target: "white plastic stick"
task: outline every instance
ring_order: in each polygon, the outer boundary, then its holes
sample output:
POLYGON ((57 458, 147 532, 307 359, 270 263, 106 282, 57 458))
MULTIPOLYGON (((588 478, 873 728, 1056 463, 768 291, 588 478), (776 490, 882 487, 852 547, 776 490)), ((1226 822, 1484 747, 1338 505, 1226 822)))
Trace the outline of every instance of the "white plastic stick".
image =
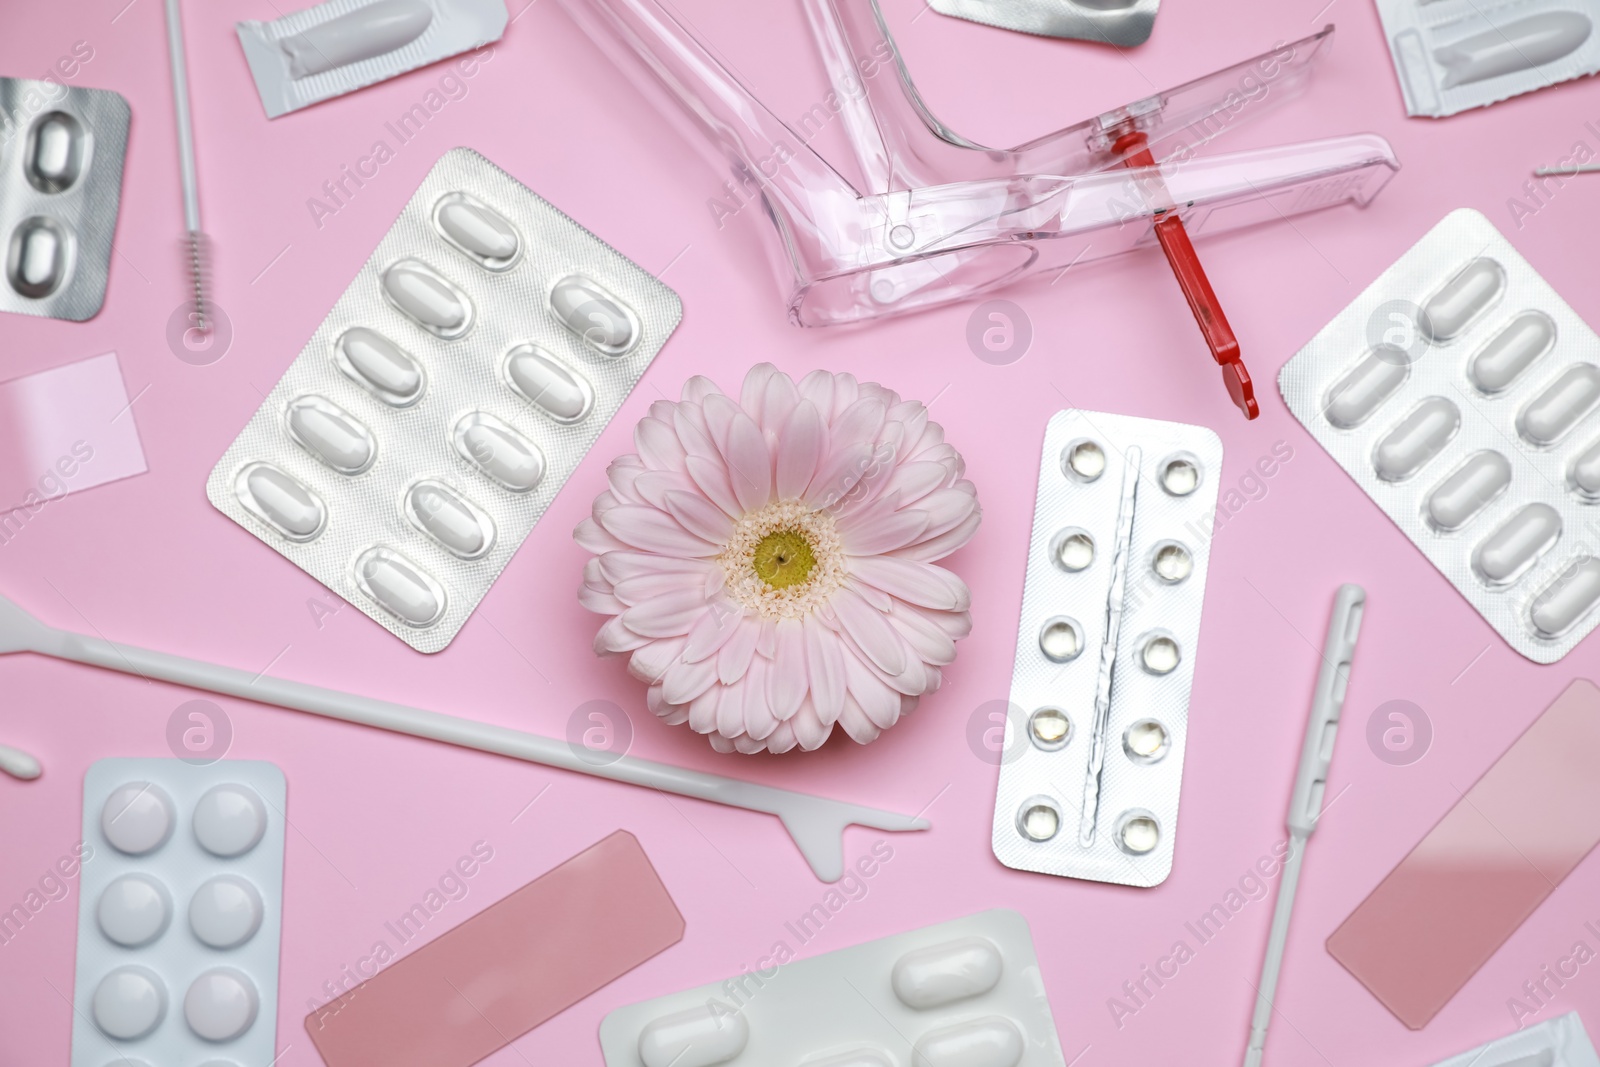
POLYGON ((1364 610, 1365 592, 1359 585, 1344 584, 1337 593, 1322 656, 1287 821, 1291 848, 1284 860, 1244 1063, 1245 1067, 1260 1067, 1287 939, 1289 923, 1302 866, 1304 849, 1321 813, 1327 777, 1353 656, 1364 610))
POLYGON ((605 765, 589 764, 564 742, 529 733, 113 642, 50 627, 7 598, 0 596, 0 654, 26 651, 497 754, 585 774, 778 816, 820 880, 838 881, 844 870, 842 830, 856 823, 890 832, 928 829, 928 820, 625 756, 605 765))

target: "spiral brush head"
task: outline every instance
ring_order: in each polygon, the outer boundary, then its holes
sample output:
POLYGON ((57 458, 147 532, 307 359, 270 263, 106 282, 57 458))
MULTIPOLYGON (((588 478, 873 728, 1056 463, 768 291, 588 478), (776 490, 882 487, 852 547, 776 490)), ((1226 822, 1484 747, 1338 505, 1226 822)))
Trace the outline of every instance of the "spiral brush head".
POLYGON ((206 298, 208 282, 208 250, 205 235, 197 231, 188 231, 184 245, 186 262, 192 284, 191 311, 193 329, 203 334, 211 332, 212 323, 206 298))

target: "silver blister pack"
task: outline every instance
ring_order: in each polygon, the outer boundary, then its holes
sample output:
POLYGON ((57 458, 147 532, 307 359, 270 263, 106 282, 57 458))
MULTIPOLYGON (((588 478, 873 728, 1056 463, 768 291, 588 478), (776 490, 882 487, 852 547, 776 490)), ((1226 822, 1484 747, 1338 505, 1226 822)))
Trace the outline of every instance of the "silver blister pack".
POLYGON ((992 848, 999 861, 1016 869, 1143 887, 1164 882, 1172 867, 1192 679, 1195 665, 1222 456, 1221 440, 1206 428, 1139 418, 1071 410, 1053 416, 1045 433, 992 832, 992 848))
POLYGON ((1408 115, 1442 117, 1600 71, 1600 37, 1593 32, 1600 7, 1594 0, 1412 0, 1376 0, 1408 115))
POLYGON ((448 645, 679 323, 682 311, 677 294, 474 151, 458 148, 443 155, 295 361, 212 471, 206 489, 212 504, 419 651, 436 652, 448 645))
POLYGON ((75 321, 91 319, 103 306, 119 204, 130 117, 128 102, 116 92, 66 86, 52 81, 0 78, 0 232, 3 236, 5 282, 0 287, 0 310, 75 321))
POLYGON ((1600 418, 1600 339, 1479 212, 1463 209, 1451 212, 1314 337, 1281 371, 1278 385, 1291 411, 1328 452, 1512 647, 1535 663, 1558 661, 1600 622, 1600 418))

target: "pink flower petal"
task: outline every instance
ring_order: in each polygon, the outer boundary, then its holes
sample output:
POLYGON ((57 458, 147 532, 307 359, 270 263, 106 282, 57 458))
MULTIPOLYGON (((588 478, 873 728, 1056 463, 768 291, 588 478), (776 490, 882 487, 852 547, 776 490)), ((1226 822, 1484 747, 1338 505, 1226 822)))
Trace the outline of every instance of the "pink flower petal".
POLYGON ((791 723, 785 722, 780 724, 766 740, 766 750, 772 753, 779 754, 792 750, 798 743, 791 723))
POLYGON ((650 638, 631 631, 624 623, 620 615, 607 621, 597 633, 593 646, 597 655, 615 654, 634 650, 649 642, 650 638))
POLYGON ((691 533, 714 544, 725 545, 733 533, 733 523, 728 515, 701 495, 675 490, 666 492, 667 510, 678 523, 691 533))
MULTIPOLYGON (((679 593, 697 591, 702 587, 695 575, 681 572, 662 571, 626 579, 617 583, 614 588, 615 595, 630 608, 656 598, 679 593)), ((703 603, 705 598, 696 596, 696 600, 703 603)))
POLYGON ((967 544, 976 533, 982 516, 975 512, 967 517, 960 525, 940 535, 894 550, 897 557, 930 562, 941 559, 967 544))
POLYGON ((715 751, 721 754, 728 754, 735 751, 734 743, 721 735, 716 733, 711 733, 707 735, 707 739, 715 751))
POLYGON ((720 390, 713 381, 702 375, 695 375, 686 380, 681 391, 681 400, 685 402, 699 403, 703 404, 706 398, 713 395, 722 395, 720 390))
POLYGON ((733 745, 735 750, 742 754, 753 755, 766 750, 764 742, 746 734, 733 739, 733 745))
POLYGON ((809 506, 815 509, 829 509, 840 505, 860 481, 864 472, 870 467, 872 458, 871 447, 861 441, 836 446, 821 462, 802 499, 809 506))
POLYGON ((688 705, 688 721, 692 730, 701 734, 710 734, 716 730, 718 707, 726 691, 721 685, 713 685, 688 705))
POLYGON ((944 666, 954 661, 956 653, 954 640, 930 618, 930 614, 910 605, 897 601, 889 616, 891 624, 919 658, 930 665, 944 666))
POLYGON ((854 742, 864 745, 873 742, 881 735, 881 729, 873 723, 858 703, 847 695, 839 721, 839 724, 854 742))
POLYGON ((829 417, 830 426, 835 426, 839 421, 843 413, 860 398, 859 381, 850 373, 838 373, 833 376, 833 407, 831 412, 825 412, 829 417))
POLYGON ((761 430, 751 418, 741 411, 735 417, 729 428, 727 443, 723 449, 731 484, 740 505, 746 513, 760 509, 771 502, 772 482, 772 456, 761 430))
POLYGON ((687 454, 692 456, 713 457, 718 454, 706 424, 703 408, 697 404, 680 404, 674 412, 673 425, 687 454))
POLYGON ((733 737, 743 732, 747 694, 752 687, 753 671, 735 683, 722 686, 722 693, 717 712, 717 733, 727 737, 733 737))
MULTIPOLYGON (((880 729, 888 729, 898 719, 900 707, 900 694, 886 684, 853 652, 848 652, 845 656, 846 675, 849 694, 871 722, 880 729)), ((850 707, 847 701, 846 714, 850 707)))
POLYGON ((971 618, 969 612, 935 612, 924 616, 930 621, 941 629, 953 640, 961 640, 968 636, 971 630, 971 618))
POLYGON ((580 605, 590 612, 606 615, 619 615, 629 607, 611 592, 599 590, 585 585, 579 589, 578 598, 580 605))
POLYGON ((814 370, 803 377, 797 387, 802 398, 811 400, 822 416, 825 423, 831 421, 833 409, 835 380, 833 374, 822 370, 814 370))
POLYGON ((664 724, 671 726, 684 725, 690 718, 690 707, 685 705, 672 705, 663 703, 657 715, 664 724))
POLYGON ((803 751, 813 751, 819 748, 825 743, 832 731, 832 725, 823 723, 811 703, 806 701, 791 720, 797 740, 803 751))
POLYGON ((875 610, 887 614, 891 609, 894 600, 886 593, 868 584, 859 581, 851 580, 848 585, 864 598, 875 610))
POLYGON ((885 422, 886 408, 882 401, 872 397, 863 397, 849 406, 830 426, 831 439, 844 443, 857 441, 875 443, 885 422))
POLYGON ((737 402, 727 397, 719 396, 708 397, 702 408, 709 434, 717 449, 719 455, 725 455, 729 445, 729 434, 735 418, 742 412, 737 402))
POLYGON ((671 592, 637 604, 618 617, 634 633, 653 638, 682 636, 687 634, 693 624, 708 608, 698 589, 691 588, 671 592))
POLYGON ((775 439, 801 398, 795 384, 786 374, 777 373, 768 378, 759 400, 760 404, 758 411, 752 413, 761 429, 771 439, 775 439))
POLYGON ((708 498, 732 518, 742 517, 744 512, 729 482, 726 469, 719 454, 715 459, 691 455, 686 462, 686 469, 693 481, 708 498))
POLYGON ((641 505, 622 505, 606 512, 598 519, 604 530, 626 544, 643 550, 677 556, 706 557, 717 554, 719 547, 691 534, 668 515, 656 509, 641 505))
POLYGON ((645 470, 636 457, 631 454, 624 458, 635 460, 631 464, 616 460, 606 470, 608 484, 612 493, 620 502, 641 503, 642 499, 634 489, 634 483, 645 470))
POLYGON ((931 494, 916 505, 918 509, 926 512, 929 516, 929 523, 922 539, 931 539, 954 528, 978 511, 976 500, 973 496, 957 488, 951 487, 931 494))
POLYGON ((796 713, 808 693, 808 677, 804 627, 799 619, 786 618, 779 621, 776 630, 776 654, 767 675, 767 699, 776 720, 786 720, 796 713))
POLYGON ((841 712, 846 690, 843 651, 836 636, 814 615, 807 615, 803 622, 807 672, 812 700, 823 724, 831 724, 837 720, 841 712))
POLYGON ((883 516, 871 522, 856 521, 854 516, 838 525, 841 541, 848 555, 864 557, 901 549, 920 540, 929 523, 929 514, 919 509, 908 509, 883 516))
POLYGON ((695 483, 686 473, 674 470, 644 471, 634 481, 633 488, 640 501, 663 511, 668 510, 665 502, 667 493, 673 491, 698 492, 695 483))
POLYGON ((609 551, 598 557, 601 575, 613 583, 644 575, 662 573, 676 573, 686 575, 705 575, 721 570, 720 565, 706 559, 692 559, 639 552, 625 549, 609 551))
POLYGON ((671 425, 657 418, 648 417, 639 421, 634 434, 635 445, 646 466, 653 469, 682 469, 685 456, 683 447, 671 425))
POLYGON ((717 679, 714 662, 706 661, 692 664, 684 662, 680 659, 669 666, 662 677, 664 699, 673 704, 688 703, 716 684, 717 679))
POLYGON ((738 400, 740 405, 747 413, 758 417, 762 407, 762 400, 767 384, 774 376, 781 374, 771 362, 764 362, 753 366, 747 372, 742 384, 738 400))
POLYGON ((672 638, 654 641, 634 651, 628 663, 629 674, 649 684, 661 681, 667 670, 678 661, 685 646, 684 638, 672 638))
POLYGON ((687 662, 698 662, 719 652, 736 633, 742 621, 742 610, 724 600, 712 604, 706 612, 691 628, 683 655, 687 662))
POLYGON ((779 500, 798 499, 805 493, 824 455, 826 444, 826 430, 819 412, 814 404, 805 399, 795 407, 786 422, 776 450, 776 495, 779 500))
POLYGON ((913 461, 896 468, 889 477, 884 487, 884 493, 895 492, 902 507, 913 504, 945 485, 950 471, 942 464, 918 461, 913 461))
POLYGON ((963 581, 945 569, 919 561, 890 556, 860 556, 849 559, 849 570, 856 579, 910 604, 935 610, 964 611, 970 606, 970 593, 963 581))
POLYGON ((760 628, 758 632, 757 651, 761 657, 771 660, 776 654, 777 621, 773 619, 763 619, 760 623, 760 628))
POLYGON ((746 675, 755 652, 760 632, 760 623, 751 617, 745 617, 740 620, 733 635, 722 648, 717 657, 718 677, 724 685, 731 685, 746 675))
POLYGON ((904 647, 882 613, 873 608, 853 590, 844 587, 834 595, 831 602, 846 632, 866 656, 888 675, 897 675, 905 669, 904 647))

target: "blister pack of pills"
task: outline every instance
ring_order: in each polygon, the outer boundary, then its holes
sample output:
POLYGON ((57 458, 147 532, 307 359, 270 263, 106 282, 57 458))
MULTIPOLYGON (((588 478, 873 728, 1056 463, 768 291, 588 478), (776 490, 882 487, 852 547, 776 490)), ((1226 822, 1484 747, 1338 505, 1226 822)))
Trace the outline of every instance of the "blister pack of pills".
POLYGON ((261 761, 221 761, 201 766, 180 759, 116 758, 97 761, 85 775, 83 841, 94 847, 93 860, 82 866, 71 1054, 71 1067, 176 1067, 203 1064, 266 1064, 274 1062, 285 821, 285 779, 277 766, 261 761))
POLYGON ((1045 434, 993 823, 992 848, 999 861, 1015 869, 1142 887, 1159 885, 1171 871, 1192 683, 1222 460, 1221 440, 1208 428, 1070 409, 1052 416, 1045 434))
POLYGON ((601 1022, 600 1039, 606 1067, 766 1067, 773 1064, 804 1064, 810 1067, 973 1067, 992 1064, 1010 1067, 1063 1067, 1064 1061, 1026 920, 1014 911, 996 909, 790 963, 791 949, 762 961, 755 970, 715 983, 616 1009, 601 1022))
POLYGON ((366 264, 214 470, 206 486, 213 505, 419 651, 436 652, 448 645, 676 327, 682 304, 671 290, 478 154, 454 148, 436 164, 366 264))
POLYGON ((1600 1067, 1600 1059, 1584 1028, 1577 1012, 1574 1011, 1526 1028, 1439 1063, 1434 1067, 1600 1067))
POLYGON ((1442 117, 1600 71, 1600 37, 1593 33, 1600 6, 1592 0, 1514 0, 1485 3, 1480 0, 1376 0, 1408 115, 1442 117))
POLYGON ((75 321, 91 319, 103 306, 119 204, 130 113, 126 100, 115 92, 66 86, 52 81, 0 78, 0 233, 4 239, 5 284, 0 286, 0 310, 75 321))
POLYGON ((1600 402, 1600 339, 1479 212, 1463 209, 1451 212, 1283 366, 1278 383, 1291 412, 1512 647, 1535 663, 1559 660, 1600 622, 1600 422, 1592 413, 1600 402))
POLYGON ((500 39, 509 20, 504 0, 333 0, 268 22, 242 21, 235 26, 261 100, 269 119, 371 85, 500 39))

